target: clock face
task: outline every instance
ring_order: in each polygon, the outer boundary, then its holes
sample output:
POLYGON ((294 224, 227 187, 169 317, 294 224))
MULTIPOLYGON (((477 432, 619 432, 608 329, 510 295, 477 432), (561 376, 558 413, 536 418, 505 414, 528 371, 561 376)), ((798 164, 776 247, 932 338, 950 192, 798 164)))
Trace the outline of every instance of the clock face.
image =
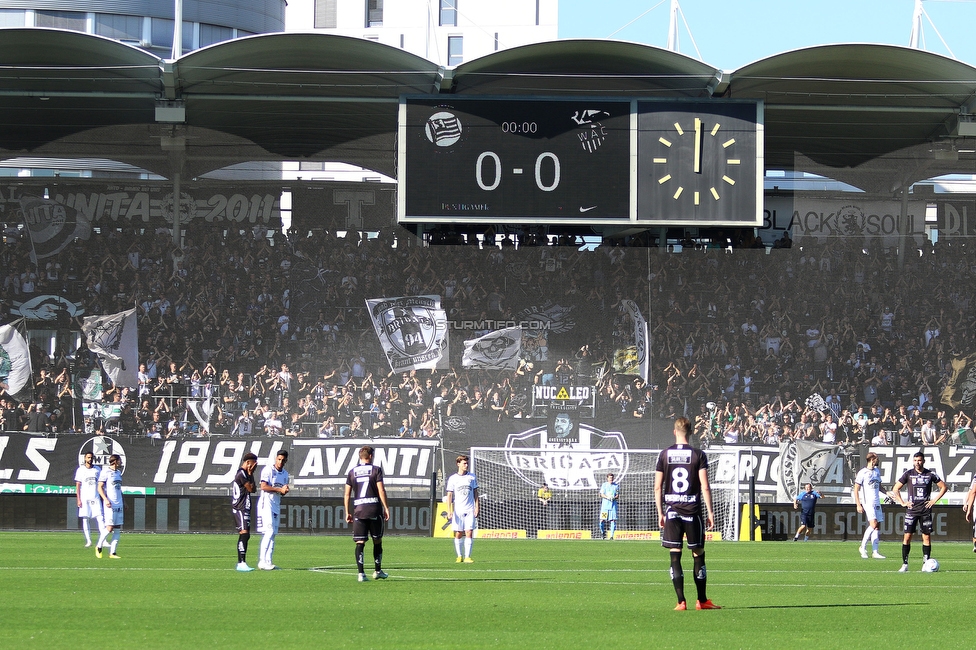
POLYGON ((742 224, 761 223, 761 204, 756 193, 761 184, 757 177, 757 147, 759 128, 757 103, 731 103, 714 100, 705 102, 640 103, 638 124, 638 220, 666 223, 713 224, 742 224))

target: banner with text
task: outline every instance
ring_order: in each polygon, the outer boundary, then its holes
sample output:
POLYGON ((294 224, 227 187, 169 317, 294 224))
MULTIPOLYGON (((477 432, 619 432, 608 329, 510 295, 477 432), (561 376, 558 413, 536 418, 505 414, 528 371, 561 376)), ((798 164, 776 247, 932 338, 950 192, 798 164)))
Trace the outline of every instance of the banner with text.
POLYGON ((386 488, 429 486, 439 447, 438 440, 350 439, 215 438, 173 439, 158 441, 120 436, 75 436, 41 437, 18 433, 0 434, 0 491, 23 491, 24 485, 74 486, 74 474, 85 453, 92 452, 98 465, 107 464, 109 454, 120 454, 123 462, 123 485, 127 487, 161 487, 228 488, 246 453, 251 452, 258 456, 259 467, 272 463, 278 450, 289 450, 289 470, 294 490, 344 485, 348 471, 358 464, 358 450, 367 443, 375 448, 374 463, 384 469, 386 488))

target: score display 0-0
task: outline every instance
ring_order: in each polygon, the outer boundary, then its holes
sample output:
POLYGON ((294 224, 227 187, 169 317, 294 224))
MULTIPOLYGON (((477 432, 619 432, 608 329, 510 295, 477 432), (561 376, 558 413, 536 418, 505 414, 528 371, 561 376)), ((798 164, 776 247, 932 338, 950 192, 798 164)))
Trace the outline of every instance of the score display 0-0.
POLYGON ((404 97, 400 106, 398 150, 398 217, 401 222, 499 222, 628 224, 725 223, 748 225, 761 222, 761 104, 722 100, 666 101, 584 98, 434 98, 404 97), (660 152, 668 141, 668 154, 660 152))

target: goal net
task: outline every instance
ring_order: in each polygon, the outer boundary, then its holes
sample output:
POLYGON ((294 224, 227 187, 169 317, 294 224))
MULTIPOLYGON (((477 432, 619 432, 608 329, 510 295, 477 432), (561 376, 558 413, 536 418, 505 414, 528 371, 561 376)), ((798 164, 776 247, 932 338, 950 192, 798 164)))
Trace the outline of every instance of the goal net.
MULTIPOLYGON (((618 537, 660 531, 654 496, 654 479, 659 450, 581 450, 542 448, 472 448, 472 470, 478 479, 480 500, 479 529, 525 530, 528 537, 536 537, 539 530, 589 531, 593 537, 599 537, 600 488, 608 473, 613 473, 620 487, 617 526, 618 537), (539 501, 538 491, 545 482, 553 494, 547 505, 539 501)), ((712 450, 708 452, 709 474, 715 517, 715 529, 727 540, 736 539, 738 505, 737 462, 736 453, 712 450)))

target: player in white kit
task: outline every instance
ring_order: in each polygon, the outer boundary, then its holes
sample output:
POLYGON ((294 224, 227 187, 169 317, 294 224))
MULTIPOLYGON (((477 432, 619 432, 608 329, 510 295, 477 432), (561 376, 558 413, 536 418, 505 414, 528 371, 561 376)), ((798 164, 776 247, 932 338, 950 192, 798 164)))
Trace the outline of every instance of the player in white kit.
POLYGON ((122 490, 122 466, 121 457, 113 453, 109 458, 109 466, 102 468, 98 478, 97 489, 102 502, 104 515, 104 525, 97 543, 95 553, 97 558, 102 558, 102 549, 109 535, 112 535, 109 558, 114 559, 120 559, 117 550, 124 517, 122 490))
POLYGON ((468 472, 469 462, 468 456, 462 455, 457 457, 456 462, 459 471, 449 478, 446 487, 447 496, 448 516, 455 534, 455 546, 457 557, 456 562, 474 563, 471 554, 473 539, 473 532, 479 512, 478 487, 477 479, 473 474, 468 472))
POLYGON ((103 518, 103 510, 97 487, 101 467, 94 466, 94 456, 90 451, 84 454, 84 463, 78 467, 75 474, 76 492, 76 498, 78 510, 78 516, 81 520, 83 530, 86 541, 85 547, 90 547, 92 542, 90 531, 89 519, 95 519, 100 535, 104 527, 103 518))
POLYGON ((258 568, 264 570, 273 570, 277 568, 273 563, 273 557, 276 535, 279 529, 281 497, 289 492, 289 474, 284 468, 288 455, 288 451, 282 450, 277 453, 275 461, 272 465, 266 465, 262 470, 260 477, 260 493, 257 512, 257 529, 263 536, 261 541, 258 568))
POLYGON ((878 551, 880 523, 884 521, 881 506, 881 474, 878 468, 878 455, 870 451, 866 456, 867 466, 860 469, 855 478, 853 489, 853 495, 858 513, 863 513, 868 522, 859 550, 862 558, 867 559, 868 555, 866 547, 869 540, 872 545, 872 557, 876 559, 886 559, 878 551))

